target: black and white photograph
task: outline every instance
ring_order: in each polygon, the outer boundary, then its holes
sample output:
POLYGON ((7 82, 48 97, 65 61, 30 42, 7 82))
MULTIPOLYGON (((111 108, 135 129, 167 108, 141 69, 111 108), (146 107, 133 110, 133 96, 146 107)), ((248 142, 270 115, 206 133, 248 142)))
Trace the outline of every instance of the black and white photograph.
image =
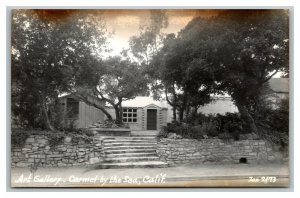
POLYGON ((120 188, 188 188, 193 187, 202 188, 263 187, 286 188, 290 187, 290 89, 290 9, 92 9, 21 9, 11 9, 9 22, 11 27, 10 62, 11 79, 10 94, 11 99, 10 128, 10 187, 15 188, 120 188))

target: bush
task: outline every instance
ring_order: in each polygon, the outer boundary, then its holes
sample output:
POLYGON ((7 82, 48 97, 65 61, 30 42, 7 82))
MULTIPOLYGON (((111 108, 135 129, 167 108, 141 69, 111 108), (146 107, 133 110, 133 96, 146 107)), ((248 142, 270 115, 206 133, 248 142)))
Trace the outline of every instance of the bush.
POLYGON ((33 130, 17 129, 13 129, 13 131, 11 135, 11 140, 12 146, 23 147, 27 138, 31 135, 44 135, 48 138, 49 144, 50 147, 54 147, 58 145, 63 144, 64 140, 64 138, 68 136, 71 137, 72 141, 73 144, 84 143, 88 144, 92 142, 93 138, 90 136, 93 136, 92 132, 80 129, 76 131, 71 132, 67 131, 47 131, 33 130))
POLYGON ((14 146, 23 147, 23 145, 24 145, 27 138, 29 137, 30 133, 29 133, 25 131, 25 132, 21 130, 14 129, 14 131, 11 135, 11 145, 14 146))
POLYGON ((268 140, 273 143, 279 145, 283 148, 287 148, 289 143, 289 106, 288 99, 284 100, 282 100, 282 102, 278 109, 265 109, 255 116, 255 120, 260 132, 261 137, 268 140))
POLYGON ((226 113, 225 115, 217 114, 215 118, 216 123, 217 125, 217 129, 219 133, 235 133, 233 132, 245 133, 245 124, 238 113, 226 113))
MULTIPOLYGON (((157 136, 159 138, 166 138, 167 137, 169 132, 168 131, 168 126, 163 126, 159 132, 157 136)), ((168 124, 169 126, 169 123, 168 124)))
POLYGON ((218 133, 214 124, 213 121, 208 121, 210 122, 202 122, 202 124, 194 125, 186 123, 172 122, 174 123, 168 123, 167 126, 163 127, 160 131, 158 135, 158 137, 167 137, 168 135, 168 133, 176 133, 176 134, 181 136, 184 138, 202 139, 206 136, 210 136, 212 137, 217 136, 218 133))

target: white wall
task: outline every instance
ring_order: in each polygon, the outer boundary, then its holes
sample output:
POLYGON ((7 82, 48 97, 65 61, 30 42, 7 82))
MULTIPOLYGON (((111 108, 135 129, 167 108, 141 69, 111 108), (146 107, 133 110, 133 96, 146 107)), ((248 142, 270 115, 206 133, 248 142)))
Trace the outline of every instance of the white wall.
MULTIPOLYGON (((230 100, 232 99, 228 97, 221 97, 216 99, 210 103, 198 109, 199 114, 200 112, 207 115, 210 114, 223 114, 223 115, 227 112, 233 113, 238 112, 238 110, 234 103, 230 100)), ((167 115, 167 123, 172 122, 173 117, 173 113, 172 108, 169 104, 167 115)))

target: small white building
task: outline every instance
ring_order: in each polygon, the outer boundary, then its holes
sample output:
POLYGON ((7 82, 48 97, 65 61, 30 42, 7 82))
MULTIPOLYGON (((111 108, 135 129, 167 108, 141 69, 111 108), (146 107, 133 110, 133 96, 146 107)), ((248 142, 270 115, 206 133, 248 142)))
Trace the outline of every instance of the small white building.
MULTIPOLYGON (((122 102, 123 115, 122 115, 124 123, 128 124, 131 130, 160 130, 162 126, 167 126, 168 109, 166 103, 154 100, 150 97, 137 97, 134 99, 122 102)), ((106 109, 115 120, 115 111, 113 107, 107 105, 106 109)))

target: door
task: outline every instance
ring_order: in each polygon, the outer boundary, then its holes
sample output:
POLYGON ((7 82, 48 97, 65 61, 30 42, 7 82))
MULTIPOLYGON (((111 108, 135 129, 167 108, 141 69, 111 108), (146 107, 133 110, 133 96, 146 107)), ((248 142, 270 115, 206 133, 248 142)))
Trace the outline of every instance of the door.
POLYGON ((155 109, 147 109, 147 130, 157 130, 157 110, 155 109))

